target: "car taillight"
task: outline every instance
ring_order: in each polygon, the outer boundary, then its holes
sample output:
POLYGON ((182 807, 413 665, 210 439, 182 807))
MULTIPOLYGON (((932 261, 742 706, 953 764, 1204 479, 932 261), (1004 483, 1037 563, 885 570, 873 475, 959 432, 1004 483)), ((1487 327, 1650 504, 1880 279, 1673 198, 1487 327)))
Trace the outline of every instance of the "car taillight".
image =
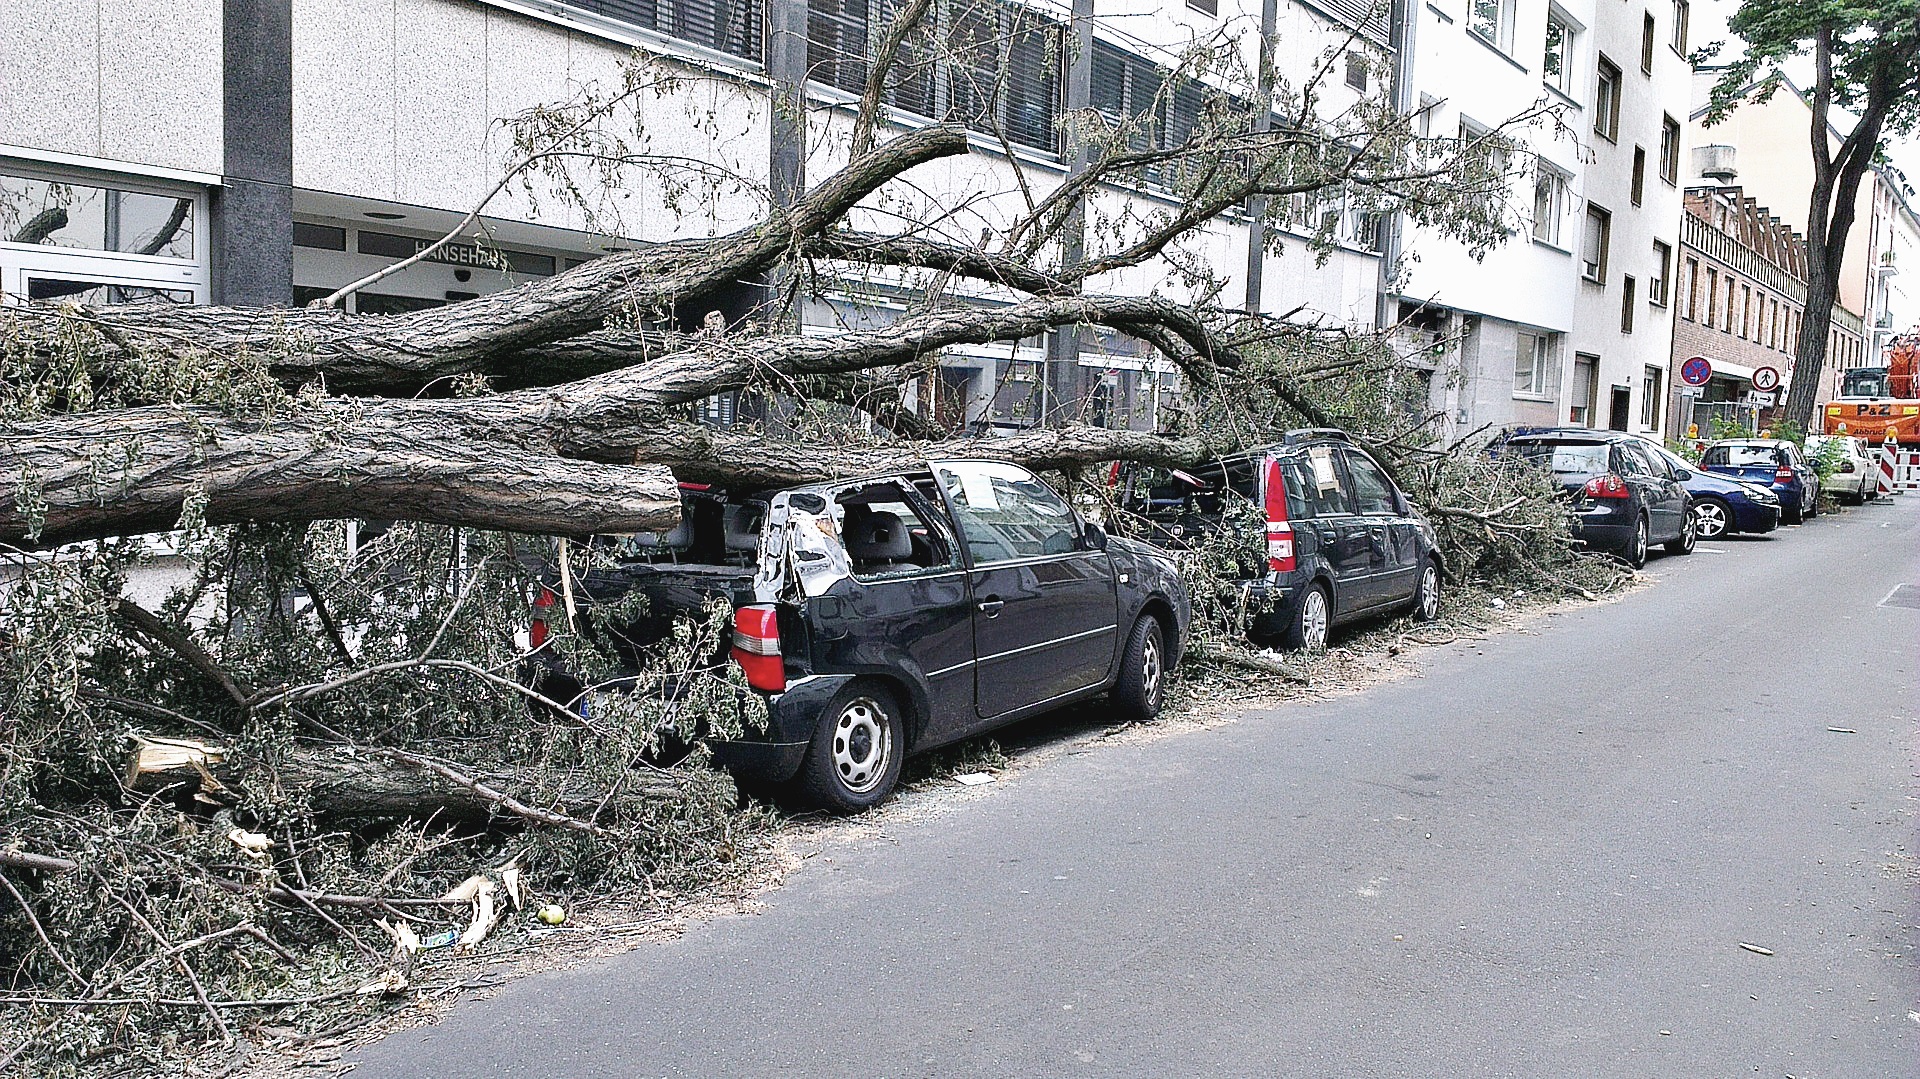
POLYGON ((1796 475, 1793 469, 1789 466, 1781 465, 1776 470, 1774 478, 1774 482, 1778 484, 1789 484, 1795 481, 1796 475))
POLYGON ((1270 571, 1285 572, 1294 570, 1297 564, 1293 533, 1287 506, 1287 493, 1279 461, 1269 458, 1266 463, 1266 486, 1264 498, 1266 522, 1266 545, 1267 563, 1270 571))
POLYGON ((1112 487, 1118 486, 1122 471, 1122 465, 1120 461, 1116 460, 1110 466, 1107 479, 1107 486, 1112 487))
POLYGON ((556 601, 556 597, 551 589, 543 585, 538 587, 538 591, 531 603, 532 615, 529 627, 529 650, 536 650, 544 646, 549 636, 548 617, 556 601))
POLYGON ((1584 489, 1587 495, 1596 498, 1629 498, 1631 493, 1630 488, 1620 475, 1611 472, 1604 475, 1595 477, 1587 482, 1584 489))
POLYGON ((732 657, 741 667, 750 686, 764 691, 781 693, 786 687, 786 679, 779 635, 776 609, 771 606, 747 606, 736 609, 734 619, 732 657))

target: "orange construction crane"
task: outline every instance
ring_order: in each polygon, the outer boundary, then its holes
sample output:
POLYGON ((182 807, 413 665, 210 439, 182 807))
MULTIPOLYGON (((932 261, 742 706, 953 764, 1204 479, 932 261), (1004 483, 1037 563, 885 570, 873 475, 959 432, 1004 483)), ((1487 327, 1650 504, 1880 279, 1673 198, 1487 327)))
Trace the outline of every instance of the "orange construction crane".
POLYGON ((1895 338, 1887 348, 1887 366, 1855 368, 1842 372, 1841 395, 1825 406, 1823 431, 1828 434, 1852 435, 1874 445, 1884 444, 1891 436, 1903 446, 1920 445, 1920 386, 1916 386, 1916 376, 1920 363, 1920 333, 1911 333, 1895 338))

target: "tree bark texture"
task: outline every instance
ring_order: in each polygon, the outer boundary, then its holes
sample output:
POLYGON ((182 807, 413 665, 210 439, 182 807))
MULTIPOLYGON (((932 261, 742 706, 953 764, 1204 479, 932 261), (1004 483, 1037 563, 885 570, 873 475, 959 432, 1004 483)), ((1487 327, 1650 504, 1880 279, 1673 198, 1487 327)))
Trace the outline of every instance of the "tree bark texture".
MULTIPOLYGON (((0 509, 0 542, 41 544, 172 529, 194 505, 209 523, 381 516, 513 531, 562 534, 660 531, 678 520, 674 475, 648 465, 667 465, 683 477, 781 484, 849 474, 881 460, 901 460, 902 449, 814 451, 707 433, 676 418, 675 407, 750 384, 783 391, 803 377, 891 369, 920 362, 947 345, 1019 339, 1072 321, 1166 329, 1195 383, 1211 381, 1218 362, 1236 362, 1191 310, 1155 297, 1037 297, 1005 308, 948 307, 880 328, 827 337, 699 338, 671 354, 567 384, 474 398, 419 400, 332 398, 297 404, 276 417, 235 417, 205 406, 158 406, 57 416, 13 425, 0 432, 0 481, 15 497, 0 509)), ((1037 432, 1026 442, 940 445, 943 457, 973 453, 1047 466, 1125 445, 1157 459, 1179 455, 1119 431, 1100 439, 1037 432)))
MULTIPOLYGON (((297 749, 274 764, 273 774, 284 793, 306 799, 317 815, 330 818, 431 817, 477 820, 511 815, 501 810, 499 801, 431 770, 390 758, 377 749, 356 751, 297 749)), ((570 815, 591 813, 607 796, 607 791, 584 784, 543 792, 533 773, 502 767, 475 768, 461 763, 458 771, 481 786, 552 812, 570 815)), ((626 777, 621 785, 622 797, 638 799, 671 799, 685 794, 687 784, 676 772, 643 768, 626 777)), ((198 769, 185 764, 170 769, 142 772, 136 779, 135 788, 148 791, 183 782, 197 787, 202 781, 198 769)), ((244 782, 227 761, 217 761, 203 766, 224 788, 237 788, 244 782)))

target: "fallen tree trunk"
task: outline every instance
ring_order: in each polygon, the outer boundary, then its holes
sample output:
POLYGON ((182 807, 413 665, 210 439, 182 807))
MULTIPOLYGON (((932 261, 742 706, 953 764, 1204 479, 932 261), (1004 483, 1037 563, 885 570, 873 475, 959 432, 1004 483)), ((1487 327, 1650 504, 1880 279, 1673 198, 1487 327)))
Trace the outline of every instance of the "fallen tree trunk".
MULTIPOLYGON (((676 524, 678 507, 672 475, 634 463, 685 469, 684 476, 749 483, 789 483, 877 470, 876 463, 926 452, 917 446, 829 450, 710 438, 675 417, 672 408, 747 385, 780 392, 805 377, 911 366, 947 345, 1016 340, 1068 323, 1157 324, 1188 345, 1205 344, 1206 330, 1189 310, 1155 297, 1037 298, 1003 308, 949 307, 885 327, 830 337, 792 335, 738 340, 717 335, 665 356, 564 385, 474 398, 419 400, 360 398, 296 401, 270 417, 234 416, 209 406, 157 406, 46 417, 0 430, 0 486, 15 494, 0 510, 0 542, 41 544, 172 529, 193 514, 210 523, 378 516, 513 531, 561 534, 658 531, 676 524)), ((1044 433, 1006 447, 974 442, 938 450, 944 456, 979 454, 1046 467, 1144 454, 1142 459, 1196 462, 1193 448, 1166 449, 1177 442, 1117 430, 1100 435, 1044 433)), ((1179 357, 1196 383, 1214 380, 1221 358, 1196 349, 1179 357)))
MULTIPOLYGON (((423 755, 382 748, 301 749, 291 751, 275 762, 271 777, 285 795, 305 800, 316 814, 329 818, 438 817, 442 819, 481 820, 497 817, 519 817, 536 823, 598 831, 582 818, 608 799, 608 791, 581 783, 542 791, 532 772, 498 765, 483 767, 448 764, 423 755)), ((181 739, 142 739, 128 767, 128 786, 146 793, 181 782, 206 794, 238 788, 243 783, 221 746, 181 739)), ((685 798, 691 782, 677 772, 642 767, 629 773, 621 782, 618 799, 667 800, 685 798)))

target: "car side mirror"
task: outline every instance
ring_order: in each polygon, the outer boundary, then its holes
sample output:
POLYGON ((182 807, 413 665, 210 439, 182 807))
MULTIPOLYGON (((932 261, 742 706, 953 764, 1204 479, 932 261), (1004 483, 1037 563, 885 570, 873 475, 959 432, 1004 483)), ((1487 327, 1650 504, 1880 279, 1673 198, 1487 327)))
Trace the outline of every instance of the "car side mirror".
POLYGON ((1675 469, 1675 478, 1684 481, 1693 478, 1693 472, 1687 469, 1675 469))
POLYGON ((1091 550, 1106 550, 1108 543, 1108 538, 1103 528, 1097 523, 1087 522, 1082 533, 1084 545, 1091 550))

